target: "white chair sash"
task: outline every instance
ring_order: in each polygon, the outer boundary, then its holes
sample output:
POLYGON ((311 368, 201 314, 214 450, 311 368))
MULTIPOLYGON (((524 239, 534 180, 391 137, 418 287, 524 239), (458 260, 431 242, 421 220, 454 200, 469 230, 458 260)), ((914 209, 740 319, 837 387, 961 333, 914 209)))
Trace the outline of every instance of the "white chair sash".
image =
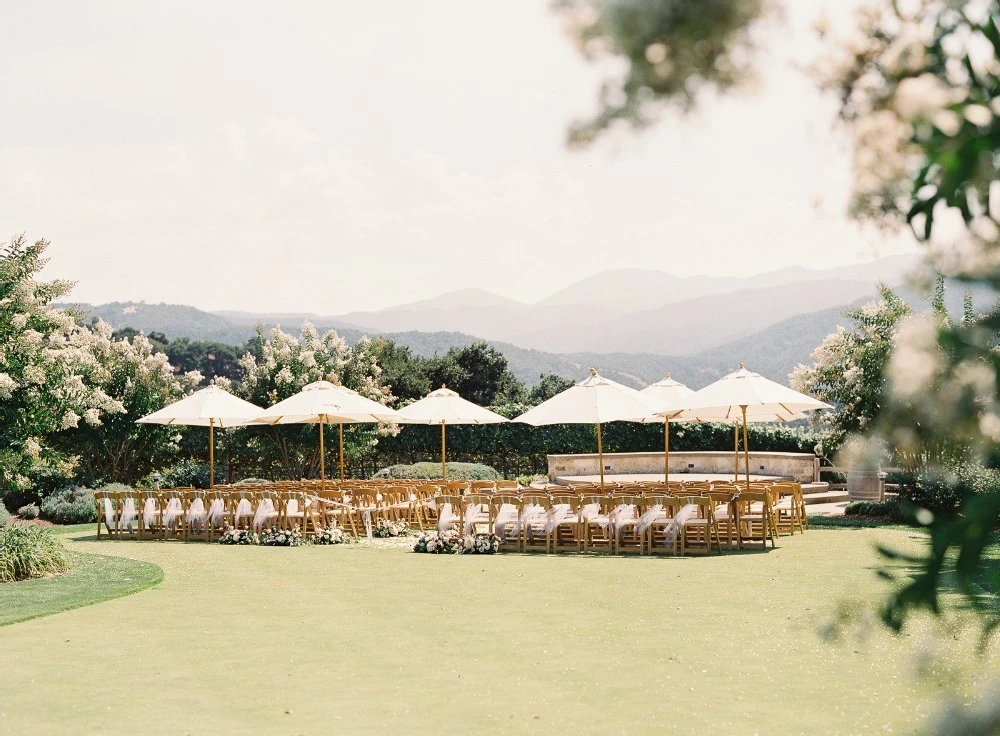
POLYGON ((123 504, 121 516, 119 523, 121 528, 127 528, 129 532, 133 531, 138 517, 135 499, 131 497, 128 497, 123 500, 123 504))
POLYGON ((674 544, 684 524, 697 514, 698 505, 692 504, 687 504, 678 511, 665 530, 665 544, 669 546, 674 544))
POLYGON ((110 498, 105 497, 103 500, 103 506, 105 518, 105 523, 109 530, 114 528, 115 524, 115 514, 113 504, 110 498))
POLYGON ((147 497, 144 502, 143 507, 143 523, 145 528, 149 529, 154 526, 157 513, 157 504, 155 499, 151 497, 147 497))
POLYGON ((471 535, 474 531, 476 521, 477 521, 482 509, 483 504, 471 503, 465 508, 463 529, 465 535, 471 535))
POLYGON ((263 498, 258 505, 257 511, 254 516, 253 523, 254 528, 258 530, 271 521, 278 517, 278 513, 271 498, 263 498))
POLYGON ((211 501, 207 515, 209 522, 215 527, 220 526, 222 521, 223 521, 225 505, 223 499, 217 498, 211 501))
POLYGON ((540 504, 531 504, 526 507, 522 508, 522 513, 519 519, 518 528, 519 532, 526 530, 529 534, 533 531, 535 524, 545 521, 545 510, 540 504))
POLYGON ((234 512, 234 524, 238 527, 243 518, 251 516, 253 513, 252 503, 247 498, 241 498, 234 512))
POLYGON ((451 503, 444 503, 440 508, 438 524, 438 533, 446 531, 452 528, 456 525, 458 519, 457 515, 453 512, 451 503))
POLYGON ((509 525, 513 525, 513 530, 516 531, 518 527, 518 512, 516 507, 512 504, 502 504, 498 511, 494 524, 494 533, 501 538, 506 538, 509 525))
POLYGON ((299 501, 294 498, 287 500, 286 507, 286 513, 289 515, 294 515, 298 513, 299 507, 299 501))
POLYGON ((648 529, 652 526, 653 522, 666 516, 662 504, 654 504, 641 515, 637 527, 637 535, 641 536, 645 534, 648 529))
POLYGON ((573 516, 570 504, 554 504, 546 513, 546 517, 545 530, 546 534, 552 534, 564 520, 573 516))
POLYGON ((205 508, 203 499, 197 497, 192 500, 186 516, 186 521, 193 527, 203 528, 207 519, 207 512, 205 508))
POLYGON ((165 527, 169 529, 175 528, 177 519, 183 515, 183 511, 180 499, 173 497, 168 500, 168 504, 163 513, 163 522, 165 527))

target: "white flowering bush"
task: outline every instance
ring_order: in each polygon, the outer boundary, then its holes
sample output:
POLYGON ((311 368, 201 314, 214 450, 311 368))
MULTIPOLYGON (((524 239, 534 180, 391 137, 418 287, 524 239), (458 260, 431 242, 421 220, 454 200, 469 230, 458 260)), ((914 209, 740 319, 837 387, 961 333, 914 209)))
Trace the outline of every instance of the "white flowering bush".
POLYGON ((260 534, 259 542, 261 546, 272 546, 295 547, 302 545, 303 540, 301 531, 297 529, 287 530, 276 528, 269 528, 262 531, 260 534))
POLYGON ((380 538, 392 538, 406 536, 410 534, 409 524, 403 520, 392 520, 384 518, 379 518, 373 528, 372 533, 373 537, 380 538))
POLYGON ((790 376, 793 389, 815 396, 833 405, 834 409, 822 415, 822 420, 833 428, 827 440, 827 451, 837 448, 849 434, 865 431, 879 415, 886 403, 888 386, 885 374, 900 324, 913 311, 890 288, 881 286, 879 299, 844 313, 854 323, 850 329, 840 329, 828 336, 812 355, 814 362, 811 366, 798 365, 790 376))
MULTIPOLYGON (((374 343, 363 338, 351 347, 333 330, 320 335, 312 324, 305 323, 297 337, 278 328, 271 329, 268 340, 259 335, 257 354, 247 353, 239 361, 243 380, 234 391, 243 398, 259 406, 270 406, 298 392, 309 383, 324 380, 351 388, 366 397, 384 404, 391 403, 394 397, 382 382, 374 343)), ((308 425, 298 426, 285 425, 280 427, 265 427, 242 433, 242 439, 251 461, 267 473, 293 478, 316 477, 320 469, 315 426, 308 425)), ((380 436, 398 432, 396 425, 345 425, 345 454, 349 459, 358 448, 375 446, 380 436)), ((337 451, 336 441, 332 436, 327 443, 327 468, 331 468, 337 451)))

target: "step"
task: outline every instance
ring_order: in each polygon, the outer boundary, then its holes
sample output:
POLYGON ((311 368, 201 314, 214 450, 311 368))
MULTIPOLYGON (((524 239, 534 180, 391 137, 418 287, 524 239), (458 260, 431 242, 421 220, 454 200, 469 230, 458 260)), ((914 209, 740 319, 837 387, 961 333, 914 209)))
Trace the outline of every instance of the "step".
POLYGON ((803 493, 803 500, 806 505, 827 504, 846 502, 849 501, 849 493, 845 490, 829 490, 821 492, 803 493))

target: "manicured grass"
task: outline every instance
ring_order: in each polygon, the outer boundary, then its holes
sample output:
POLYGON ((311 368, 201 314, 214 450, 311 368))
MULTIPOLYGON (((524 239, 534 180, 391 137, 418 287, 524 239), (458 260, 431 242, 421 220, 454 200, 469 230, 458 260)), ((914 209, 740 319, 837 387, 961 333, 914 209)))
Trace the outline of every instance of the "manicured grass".
POLYGON ((974 676, 967 674, 975 632, 933 639, 927 619, 899 638, 873 624, 850 630, 837 641, 826 641, 817 633, 838 610, 857 614, 885 592, 873 546, 877 540, 912 550, 920 543, 915 532, 895 529, 817 529, 780 543, 776 551, 681 559, 501 555, 493 557, 417 555, 403 549, 354 545, 289 549, 152 542, 93 542, 92 529, 66 537, 72 551, 132 556, 164 567, 163 583, 139 594, 0 629, 5 675, 0 710, 0 733, 559 734, 681 733, 760 734, 913 732, 936 709, 938 695, 951 686, 967 696, 998 670, 993 655, 974 676), (934 660, 927 660, 928 645, 946 640, 934 660), (926 673, 922 680, 913 673, 919 662, 926 673))
POLYGON ((28 620, 120 597, 143 590, 160 582, 163 578, 163 570, 155 564, 119 557, 69 552, 70 570, 58 575, 3 584, 0 588, 0 626, 28 620))

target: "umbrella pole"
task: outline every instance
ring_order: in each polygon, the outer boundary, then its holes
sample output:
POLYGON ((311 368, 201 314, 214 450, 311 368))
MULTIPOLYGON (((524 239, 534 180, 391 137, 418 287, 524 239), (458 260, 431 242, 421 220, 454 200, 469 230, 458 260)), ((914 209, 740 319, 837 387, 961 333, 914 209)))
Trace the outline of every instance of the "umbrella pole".
POLYGON ((214 480, 215 476, 214 467, 214 418, 211 418, 209 426, 209 453, 210 475, 210 488, 214 486, 214 480))
POLYGON ((664 443, 665 450, 664 473, 665 479, 665 483, 669 483, 669 425, 670 427, 669 418, 665 418, 665 430, 664 435, 665 445, 664 443))
POLYGON ((603 492, 605 482, 603 456, 602 437, 601 423, 597 423, 597 439, 599 460, 600 476, 600 483, 603 492))
POLYGON ((319 443, 320 465, 320 474, 321 488, 325 488, 325 461, 324 438, 324 415, 319 415, 319 443))
POLYGON ((749 475, 749 461, 748 438, 747 423, 746 416, 747 406, 741 406, 743 418, 743 439, 745 463, 747 490, 749 491, 750 484, 749 475))
POLYGON ((734 421, 734 482, 738 481, 739 477, 739 423, 734 421))
POLYGON ((339 459, 340 479, 345 480, 344 457, 344 445, 343 426, 343 422, 339 422, 339 459))
POLYGON ((441 421, 441 456, 442 476, 442 480, 446 480, 446 424, 444 420, 441 421))

